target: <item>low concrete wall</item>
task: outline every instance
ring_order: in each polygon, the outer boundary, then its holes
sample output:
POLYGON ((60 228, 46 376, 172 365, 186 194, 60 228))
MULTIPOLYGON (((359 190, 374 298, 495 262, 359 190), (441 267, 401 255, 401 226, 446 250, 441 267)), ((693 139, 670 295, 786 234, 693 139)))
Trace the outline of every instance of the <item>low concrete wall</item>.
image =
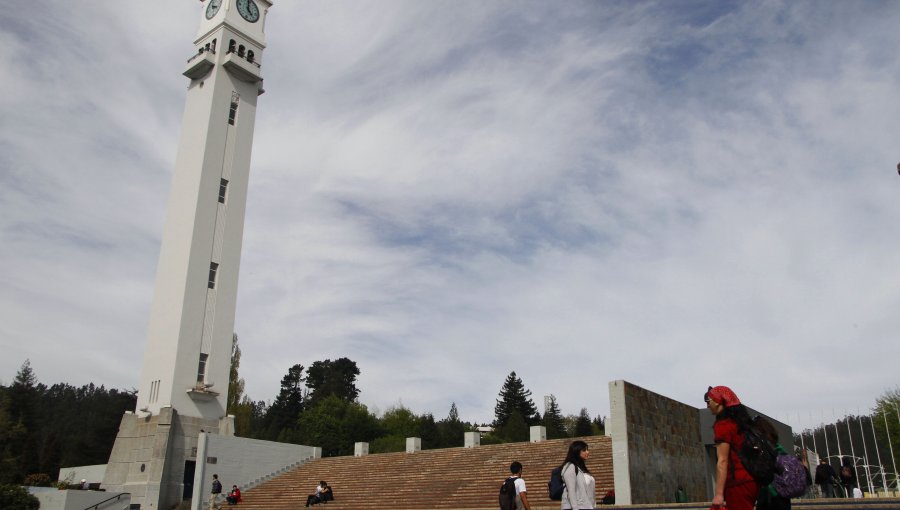
POLYGON ((244 438, 200 433, 194 482, 192 509, 197 510, 207 501, 210 493, 213 473, 217 474, 223 487, 223 495, 229 491, 232 485, 237 485, 242 491, 254 485, 266 477, 315 458, 321 457, 321 448, 244 438))
POLYGON ((83 479, 90 483, 101 483, 104 479, 107 467, 106 463, 101 465, 80 466, 72 467, 62 467, 59 472, 58 480, 68 480, 73 484, 77 484, 83 479))
POLYGON ((96 510, 128 510, 131 502, 130 494, 122 493, 95 491, 69 490, 63 491, 52 489, 39 491, 29 491, 39 499, 41 510, 83 510, 106 500, 96 510))

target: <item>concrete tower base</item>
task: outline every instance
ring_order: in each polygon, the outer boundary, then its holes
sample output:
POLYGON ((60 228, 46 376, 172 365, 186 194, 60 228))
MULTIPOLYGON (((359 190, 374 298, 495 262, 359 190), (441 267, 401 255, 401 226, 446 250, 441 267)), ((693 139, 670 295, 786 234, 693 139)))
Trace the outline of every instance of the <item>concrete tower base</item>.
POLYGON ((110 456, 103 483, 103 487, 110 491, 131 493, 132 504, 139 504, 141 509, 169 510, 192 496, 199 434, 203 432, 228 436, 234 436, 233 417, 229 416, 215 420, 181 416, 171 407, 163 407, 158 415, 142 416, 129 412, 124 413, 117 437, 110 456))

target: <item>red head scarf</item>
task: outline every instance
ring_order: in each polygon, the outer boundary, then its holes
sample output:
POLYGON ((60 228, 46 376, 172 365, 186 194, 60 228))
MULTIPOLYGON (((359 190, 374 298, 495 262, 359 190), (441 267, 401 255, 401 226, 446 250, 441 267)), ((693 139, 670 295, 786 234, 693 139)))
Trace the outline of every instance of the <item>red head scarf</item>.
POLYGON ((729 388, 725 386, 718 386, 714 387, 710 387, 705 396, 705 397, 725 406, 726 407, 732 407, 741 404, 740 400, 734 392, 729 388))

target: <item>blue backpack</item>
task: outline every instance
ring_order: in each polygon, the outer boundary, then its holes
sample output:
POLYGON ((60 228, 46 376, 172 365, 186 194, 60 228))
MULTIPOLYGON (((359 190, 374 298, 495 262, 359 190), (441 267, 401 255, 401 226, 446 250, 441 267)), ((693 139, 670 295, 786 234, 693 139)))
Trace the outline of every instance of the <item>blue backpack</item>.
POLYGON ((548 483, 548 494, 550 500, 561 501, 564 489, 565 489, 565 483, 562 478, 561 472, 562 470, 562 466, 552 469, 550 480, 548 483))

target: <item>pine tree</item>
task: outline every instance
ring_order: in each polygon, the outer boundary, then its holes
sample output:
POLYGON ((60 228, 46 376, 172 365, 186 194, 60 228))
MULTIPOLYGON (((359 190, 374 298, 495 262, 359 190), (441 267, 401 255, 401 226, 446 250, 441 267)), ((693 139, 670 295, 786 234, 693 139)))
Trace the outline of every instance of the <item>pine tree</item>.
POLYGON ((19 386, 29 388, 34 388, 38 382, 30 363, 30 359, 26 359, 18 371, 14 380, 13 386, 19 386))
POLYGON ((597 415, 592 422, 594 430, 594 435, 605 435, 605 420, 606 422, 605 416, 597 415))
POLYGON ((304 408, 303 382, 307 379, 303 376, 304 366, 300 364, 295 364, 289 369, 287 374, 282 378, 280 392, 266 414, 264 422, 264 437, 276 441, 281 435, 284 429, 293 429, 304 408))
POLYGON ((582 408, 580 413, 575 423, 574 434, 577 437, 589 436, 593 435, 593 428, 591 419, 586 408, 582 408))
POLYGON ((523 381, 517 377, 514 371, 507 377, 499 394, 500 398, 496 401, 495 410, 495 420, 492 425, 496 428, 504 427, 515 409, 519 413, 527 425, 534 425, 538 423, 540 419, 535 405, 531 399, 531 391, 525 389, 523 381))
POLYGON ((506 442, 523 442, 529 440, 529 426, 516 408, 514 409, 504 425, 495 429, 494 435, 506 442))
POLYGON ((450 410, 448 416, 448 421, 453 422, 459 422, 459 418, 457 406, 456 405, 454 401, 453 403, 452 401, 450 410))
POLYGON ((455 401, 451 406, 448 417, 438 422, 437 425, 440 435, 440 440, 439 447, 443 448, 464 446, 464 434, 467 429, 467 424, 460 421, 455 401))
POLYGON ((563 417, 558 406, 555 396, 551 394, 550 397, 550 404, 543 417, 542 422, 543 425, 546 429, 547 439, 556 439, 563 438, 567 435, 563 417))
POLYGON ((37 417, 39 397, 47 387, 39 384, 30 364, 30 360, 26 360, 17 373, 13 383, 7 390, 9 398, 8 419, 12 426, 11 433, 19 439, 7 445, 12 465, 11 480, 20 483, 24 480, 25 475, 37 472, 39 468, 37 457, 37 417))

